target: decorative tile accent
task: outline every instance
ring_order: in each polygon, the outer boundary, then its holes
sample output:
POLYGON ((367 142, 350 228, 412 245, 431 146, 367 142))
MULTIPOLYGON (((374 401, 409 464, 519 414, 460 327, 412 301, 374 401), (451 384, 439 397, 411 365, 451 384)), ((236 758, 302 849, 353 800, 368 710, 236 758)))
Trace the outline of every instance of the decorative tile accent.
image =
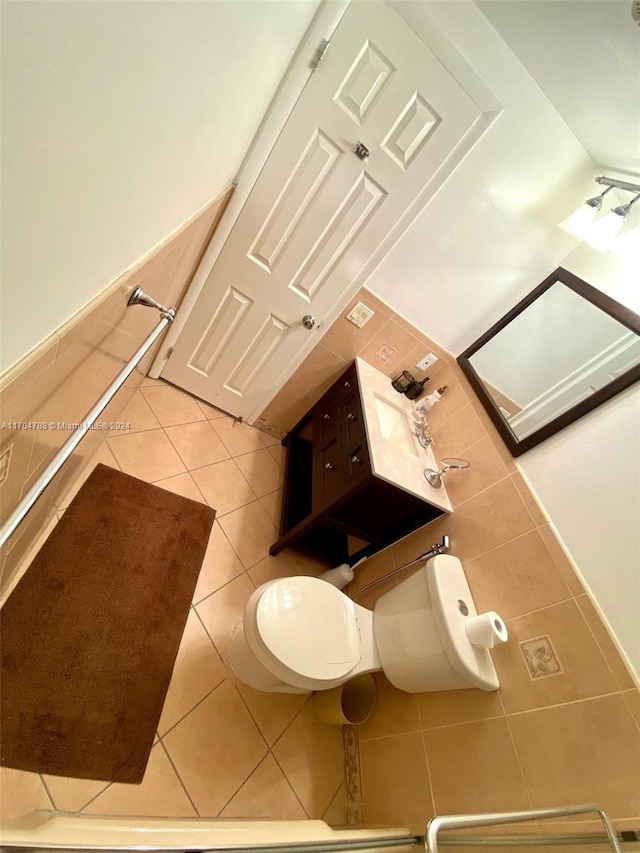
POLYGON ((387 362, 391 360, 398 351, 388 344, 384 343, 374 352, 374 356, 379 360, 383 362, 387 362))
POLYGON ((343 731, 347 810, 347 826, 363 826, 363 805, 361 783, 359 737, 357 726, 344 725, 343 731))
POLYGON ((564 671, 554 648, 548 635, 543 635, 519 643, 520 648, 531 679, 535 680, 550 676, 562 674, 564 671))

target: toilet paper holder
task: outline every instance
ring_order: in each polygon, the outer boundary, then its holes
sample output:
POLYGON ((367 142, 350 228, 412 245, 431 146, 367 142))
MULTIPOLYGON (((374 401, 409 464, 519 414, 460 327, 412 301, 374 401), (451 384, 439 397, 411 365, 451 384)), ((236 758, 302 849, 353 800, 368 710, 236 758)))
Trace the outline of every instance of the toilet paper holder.
POLYGON ((508 641, 508 631, 501 617, 495 611, 488 611, 488 612, 469 617, 465 622, 465 632, 470 643, 478 648, 491 649, 497 644, 508 641))

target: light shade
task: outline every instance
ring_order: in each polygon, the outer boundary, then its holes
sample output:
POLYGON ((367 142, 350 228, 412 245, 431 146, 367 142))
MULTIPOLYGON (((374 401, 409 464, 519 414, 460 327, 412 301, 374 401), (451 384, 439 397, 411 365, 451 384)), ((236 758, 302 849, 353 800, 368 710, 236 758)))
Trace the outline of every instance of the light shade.
POLYGON ((586 239, 588 233, 595 218, 602 208, 604 197, 611 191, 612 187, 608 186, 600 195, 590 198, 564 221, 559 223, 559 227, 566 232, 581 239, 586 239))
POLYGON ((582 239, 585 239, 595 218, 598 214, 600 207, 586 202, 558 225, 565 232, 582 239))

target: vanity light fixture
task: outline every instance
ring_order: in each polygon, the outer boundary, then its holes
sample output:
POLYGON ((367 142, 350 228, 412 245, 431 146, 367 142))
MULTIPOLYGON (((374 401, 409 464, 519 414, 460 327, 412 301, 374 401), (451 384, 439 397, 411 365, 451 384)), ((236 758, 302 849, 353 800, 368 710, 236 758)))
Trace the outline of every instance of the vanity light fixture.
POLYGON ((613 208, 603 217, 593 224, 585 238, 592 247, 601 252, 607 251, 623 225, 629 214, 631 207, 640 197, 640 192, 629 203, 613 208))
POLYGON ((570 234, 584 240, 599 251, 604 252, 608 250, 628 215, 631 207, 640 197, 640 185, 602 176, 595 178, 595 182, 607 187, 599 196, 590 198, 559 225, 561 229, 570 234), (627 204, 613 208, 605 216, 597 217, 602 208, 604 196, 614 187, 623 191, 635 193, 635 198, 627 204))
POLYGON ((559 227, 566 232, 581 239, 585 238, 591 225, 599 212, 601 211, 604 196, 614 188, 609 185, 600 195, 588 199, 566 219, 559 223, 559 227))

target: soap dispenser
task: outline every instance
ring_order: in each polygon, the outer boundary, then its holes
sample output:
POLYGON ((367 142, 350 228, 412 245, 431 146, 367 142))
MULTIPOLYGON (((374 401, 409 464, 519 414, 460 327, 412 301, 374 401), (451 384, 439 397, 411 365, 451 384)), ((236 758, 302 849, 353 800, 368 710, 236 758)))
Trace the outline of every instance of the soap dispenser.
POLYGON ((417 417, 425 417, 432 408, 441 398, 442 394, 446 391, 448 386, 443 385, 415 405, 414 412, 417 417))

